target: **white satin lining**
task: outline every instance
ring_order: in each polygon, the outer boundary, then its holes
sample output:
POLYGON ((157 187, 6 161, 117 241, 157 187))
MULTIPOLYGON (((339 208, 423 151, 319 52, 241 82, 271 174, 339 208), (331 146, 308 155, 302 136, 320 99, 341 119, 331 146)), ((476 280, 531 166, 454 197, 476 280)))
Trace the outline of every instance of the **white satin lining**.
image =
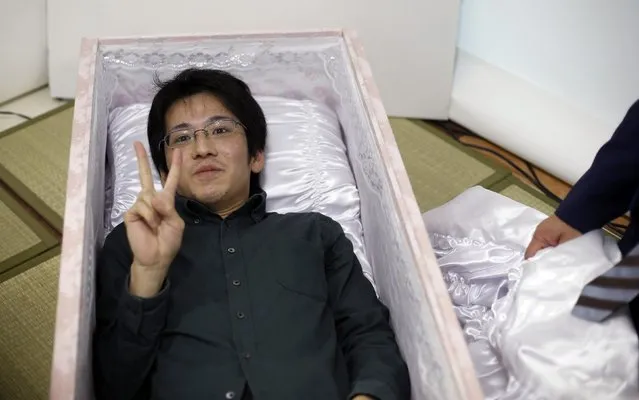
POLYGON ((545 216, 539 212, 500 195, 481 188, 472 188, 444 206, 423 215, 458 317, 463 329, 486 399, 514 400, 545 399, 551 400, 606 399, 639 399, 638 377, 639 357, 637 336, 626 313, 621 313, 602 324, 585 321, 571 315, 571 310, 583 288, 589 280, 606 271, 621 258, 615 241, 596 231, 551 250, 543 251, 530 261, 523 261, 523 252, 536 226, 545 216))

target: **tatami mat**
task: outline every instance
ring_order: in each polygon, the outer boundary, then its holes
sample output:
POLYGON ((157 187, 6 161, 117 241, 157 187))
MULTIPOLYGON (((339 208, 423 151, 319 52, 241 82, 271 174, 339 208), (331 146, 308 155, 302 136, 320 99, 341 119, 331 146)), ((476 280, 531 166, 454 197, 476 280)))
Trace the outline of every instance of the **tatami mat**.
POLYGON ((547 214, 553 213, 556 205, 552 200, 533 188, 526 185, 512 175, 510 171, 494 161, 454 140, 433 125, 422 121, 396 118, 391 118, 390 121, 417 200, 423 213, 452 199, 470 187, 480 185, 547 214))
POLYGON ((20 267, 24 263, 58 244, 57 238, 51 230, 26 208, 0 183, 0 282, 1 282, 22 271, 20 267))
POLYGON ((6 260, 23 252, 36 245, 40 242, 40 238, 31 230, 29 226, 16 215, 4 202, 0 201, 0 239, 0 262, 6 260))
POLYGON ((62 111, 53 112, 48 117, 21 125, 9 131, 0 134, 0 172, 5 183, 34 208, 56 228, 61 229, 64 210, 67 171, 73 112, 73 108, 68 107, 62 111))
POLYGON ((59 265, 59 256, 45 255, 46 260, 19 275, 0 284, 0 400, 38 400, 48 398, 49 382, 58 281, 59 265))
POLYGON ((541 199, 530 191, 519 185, 511 184, 498 191, 501 194, 527 206, 537 209, 547 215, 553 214, 556 208, 549 201, 541 199))
POLYGON ((489 187, 509 174, 503 169, 487 159, 481 160, 439 131, 434 127, 423 122, 396 118, 390 118, 391 125, 416 197, 420 207, 423 212, 439 206, 450 200, 468 188, 478 185, 489 187))

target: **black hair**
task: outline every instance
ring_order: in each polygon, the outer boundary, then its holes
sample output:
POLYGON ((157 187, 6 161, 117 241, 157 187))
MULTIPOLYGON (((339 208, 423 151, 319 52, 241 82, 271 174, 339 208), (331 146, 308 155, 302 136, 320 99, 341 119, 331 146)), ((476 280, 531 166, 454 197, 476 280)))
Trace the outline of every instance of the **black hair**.
MULTIPOLYGON (((156 75, 155 83, 159 90, 153 98, 148 118, 147 133, 152 159, 158 171, 165 174, 169 172, 165 156, 165 150, 162 142, 166 134, 166 114, 170 107, 178 101, 199 94, 206 93, 214 96, 245 126, 249 157, 253 157, 265 148, 267 128, 266 121, 263 111, 253 96, 250 89, 246 83, 227 72, 221 70, 189 68, 181 72, 168 81, 162 82, 156 75)), ((251 174, 251 192, 259 186, 259 174, 251 174)))

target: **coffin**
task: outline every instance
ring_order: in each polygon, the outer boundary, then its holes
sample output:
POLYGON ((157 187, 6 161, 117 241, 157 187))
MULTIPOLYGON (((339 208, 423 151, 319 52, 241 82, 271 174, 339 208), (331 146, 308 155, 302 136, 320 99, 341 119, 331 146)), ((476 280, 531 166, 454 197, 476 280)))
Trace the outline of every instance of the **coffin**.
MULTIPOLYGON (((82 42, 69 168, 50 399, 92 399, 90 340, 94 322, 94 279, 96 255, 108 230, 114 202, 114 177, 118 177, 117 165, 113 163, 114 143, 108 139, 109 121, 116 109, 150 102, 154 93, 152 84, 155 75, 170 75, 189 66, 225 69, 244 80, 256 96, 266 99, 270 96, 313 104, 334 111, 340 132, 346 165, 351 169, 357 196, 355 219, 365 246, 360 246, 358 256, 368 268, 381 300, 389 307, 399 344, 410 370, 414 399, 469 400, 483 398, 471 360, 383 106, 361 46, 352 32, 338 31, 145 38, 87 39, 82 42)), ((321 201, 330 202, 332 197, 328 196, 321 201)))

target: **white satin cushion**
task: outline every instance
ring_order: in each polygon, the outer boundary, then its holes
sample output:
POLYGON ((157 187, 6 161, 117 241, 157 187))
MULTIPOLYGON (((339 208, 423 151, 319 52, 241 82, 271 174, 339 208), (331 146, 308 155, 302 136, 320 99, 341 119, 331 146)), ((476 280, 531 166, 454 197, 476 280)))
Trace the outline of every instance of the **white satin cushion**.
POLYGON ((572 316, 571 311, 582 289, 589 280, 612 267, 621 257, 615 241, 599 232, 594 232, 554 248, 543 251, 531 260, 523 261, 523 254, 537 224, 545 218, 544 214, 496 193, 477 187, 468 190, 450 202, 423 215, 434 248, 458 316, 463 328, 486 399, 514 400, 633 399, 639 398, 638 377, 639 356, 637 336, 626 312, 601 324, 584 321, 572 316))
MULTIPOLYGON (((267 193, 267 210, 280 213, 295 212, 319 212, 332 218, 341 224, 347 236, 353 244, 354 250, 368 279, 373 281, 371 266, 366 256, 362 226, 360 220, 360 198, 343 141, 341 128, 336 113, 322 104, 306 100, 293 100, 279 97, 255 96, 266 116, 268 129, 266 148, 266 165, 262 175, 262 187, 267 193)), ((133 143, 138 140, 146 146, 151 166, 146 129, 150 104, 134 104, 114 109, 109 116, 108 137, 109 157, 113 172, 112 192, 113 196, 111 210, 106 209, 107 231, 123 221, 124 214, 131 206, 140 190, 140 185, 133 143)), ((156 189, 162 189, 158 173, 153 167, 153 175, 156 189)))

